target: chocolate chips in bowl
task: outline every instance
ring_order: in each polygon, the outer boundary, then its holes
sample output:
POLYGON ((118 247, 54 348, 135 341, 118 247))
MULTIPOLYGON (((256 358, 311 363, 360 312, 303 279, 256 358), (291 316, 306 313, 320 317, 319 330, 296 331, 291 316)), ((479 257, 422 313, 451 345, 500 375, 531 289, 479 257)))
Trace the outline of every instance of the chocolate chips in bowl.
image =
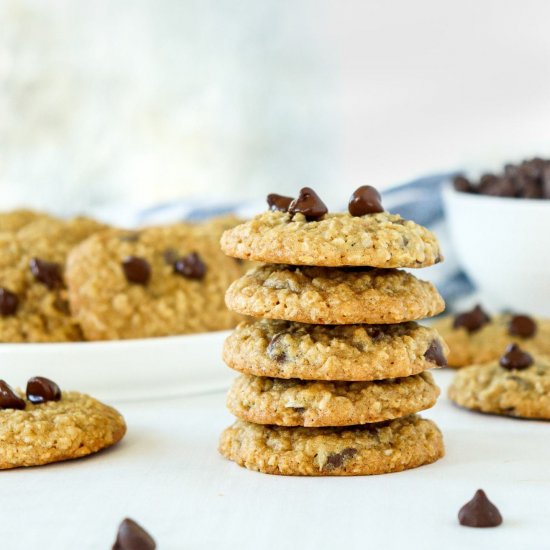
POLYGON ((485 173, 478 179, 470 179, 461 175, 454 178, 453 185, 456 191, 490 196, 532 199, 550 199, 550 161, 538 157, 524 161, 519 164, 505 164, 503 171, 497 174, 485 173))
POLYGON ((550 248, 550 199, 550 174, 550 159, 535 158, 518 163, 505 165, 494 173, 486 173, 479 177, 458 176, 443 189, 443 199, 448 227, 456 258, 481 295, 486 296, 493 309, 519 311, 527 311, 538 317, 550 317, 550 263, 547 252, 550 248))

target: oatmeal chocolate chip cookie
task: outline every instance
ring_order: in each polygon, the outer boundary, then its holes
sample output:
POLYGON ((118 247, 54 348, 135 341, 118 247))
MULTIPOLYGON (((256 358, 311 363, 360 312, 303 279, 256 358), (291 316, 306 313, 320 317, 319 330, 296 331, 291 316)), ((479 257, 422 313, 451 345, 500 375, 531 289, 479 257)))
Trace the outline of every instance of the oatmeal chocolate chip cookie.
POLYGON ((167 226, 152 227, 137 231, 111 230, 95 235, 73 250, 68 259, 67 272, 71 310, 82 328, 85 338, 91 340, 129 339, 211 331, 231 328, 240 320, 239 316, 227 310, 224 304, 224 294, 230 283, 242 274, 242 267, 220 251, 217 240, 188 224, 178 224, 167 226))
POLYGON ((56 342, 82 340, 82 334, 77 323, 70 315, 64 276, 65 264, 68 253, 73 247, 92 234, 103 229, 103 225, 86 218, 77 218, 65 221, 46 217, 39 217, 34 221, 27 224, 17 231, 7 232, 0 232, 0 342, 56 342))
POLYGON ((248 374, 280 378, 296 378, 309 380, 362 381, 410 376, 431 368, 446 365, 447 345, 434 329, 412 322, 390 325, 314 325, 272 320, 250 320, 242 323, 229 335, 224 344, 223 355, 224 362, 233 369, 248 374))
POLYGON ((432 284, 418 279, 405 271, 384 269, 301 267, 282 265, 264 265, 250 271, 231 285, 226 294, 226 302, 229 308, 241 314, 271 319, 277 319, 316 324, 392 324, 429 317, 444 310, 444 301, 432 284))
POLYGON ((38 220, 54 220, 54 218, 46 213, 25 209, 16 209, 16 210, 0 212, 0 231, 17 231, 27 225, 38 220))
POLYGON ((308 221, 303 214, 277 211, 268 211, 224 233, 221 241, 223 252, 233 257, 267 263, 334 267, 347 266, 370 266, 384 268, 405 267, 418 268, 432 265, 442 260, 437 239, 428 229, 386 212, 356 216, 348 214, 327 214, 319 221, 308 221))
POLYGON ((342 428, 294 428, 259 425, 239 420, 224 431, 220 439, 219 450, 223 456, 249 469, 271 474, 316 476, 343 475, 369 475, 401 471, 434 462, 444 455, 443 439, 439 430, 433 422, 414 415, 384 423, 342 428))
POLYGON ((490 362, 499 358, 508 343, 518 343, 523 348, 535 354, 550 354, 550 320, 532 318, 525 315, 499 314, 491 317, 487 316, 487 321, 480 323, 473 322, 466 325, 461 322, 457 323, 463 315, 472 315, 472 312, 462 313, 455 317, 448 316, 434 322, 432 326, 440 333, 447 343, 450 349, 448 361, 450 367, 459 367, 490 362))
POLYGON ((457 372, 448 390, 449 398, 457 404, 463 407, 487 413, 525 418, 544 419, 550 419, 550 360, 547 356, 529 357, 530 361, 524 361, 526 353, 516 348, 505 353, 499 362, 466 367, 457 372))
POLYGON ((125 433, 126 427, 123 417, 114 409, 86 395, 75 392, 63 392, 60 399, 33 404, 30 400, 24 400, 22 392, 19 398, 23 401, 24 409, 4 408, 0 407, 0 470, 27 466, 37 466, 55 462, 78 458, 94 453, 111 446, 121 440, 125 433))
POLYGON ((422 374, 401 378, 363 382, 331 382, 291 380, 243 375, 236 379, 228 394, 227 405, 230 412, 242 420, 258 424, 273 424, 281 426, 303 426, 307 427, 346 426, 378 422, 406 416, 432 407, 436 402, 439 392, 430 373, 426 372, 422 374))

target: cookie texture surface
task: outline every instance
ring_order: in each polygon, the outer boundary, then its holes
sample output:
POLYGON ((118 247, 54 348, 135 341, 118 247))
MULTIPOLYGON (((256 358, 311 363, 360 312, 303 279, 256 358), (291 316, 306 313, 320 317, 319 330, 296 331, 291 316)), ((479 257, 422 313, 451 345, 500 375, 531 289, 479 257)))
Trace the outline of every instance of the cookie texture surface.
POLYGON ((226 294, 226 303, 230 309, 248 316, 318 324, 353 324, 398 323, 432 316, 444 310, 444 301, 432 284, 418 279, 404 271, 389 269, 357 269, 310 267, 298 267, 283 265, 264 265, 249 271, 231 285, 226 294))
POLYGON ((259 424, 273 424, 281 426, 303 426, 307 427, 346 426, 384 421, 409 415, 433 407, 440 392, 429 372, 403 378, 363 382, 335 382, 305 381, 294 379, 287 380, 247 375, 242 375, 235 380, 228 394, 227 405, 230 412, 240 419, 259 424))
POLYGON ((197 229, 189 224, 177 224, 168 226, 151 227, 138 231, 111 230, 95 235, 84 242, 70 254, 67 265, 67 276, 71 309, 82 328, 85 338, 91 340, 129 339, 211 331, 232 328, 241 318, 224 306, 224 294, 230 283, 242 274, 243 266, 220 251, 216 231, 211 234, 202 228, 197 229), (130 274, 135 280, 129 280, 123 264, 128 258, 138 262, 130 274), (196 253, 199 259, 186 266, 184 261, 196 253))
POLYGON ((0 232, 0 286, 3 293, 0 310, 0 342, 57 342, 81 340, 82 335, 78 324, 70 315, 64 272, 67 255, 72 248, 92 234, 105 228, 102 224, 86 218, 76 218, 68 221, 39 216, 35 220, 22 226, 18 231, 0 232), (11 307, 5 308, 5 293, 12 297, 11 307))
POLYGON ((48 219, 53 220, 54 218, 44 213, 26 209, 17 209, 15 210, 0 212, 0 231, 16 231, 29 224, 40 219, 48 219))
POLYGON ((309 380, 362 381, 410 376, 438 366, 443 366, 448 349, 444 341, 434 329, 411 322, 392 325, 315 325, 273 320, 253 320, 242 322, 225 340, 223 351, 224 362, 233 369, 247 374, 280 378, 296 378, 309 380), (438 349, 441 355, 431 353, 438 349))
POLYGON ((385 268, 405 267, 416 268, 429 266, 441 261, 442 257, 437 239, 433 233, 416 223, 385 212, 354 217, 348 214, 328 214, 318 221, 307 221, 304 215, 268 211, 243 224, 225 232, 221 241, 223 252, 234 257, 266 263, 335 267, 342 266, 369 266, 385 268))
POLYGON ((61 400, 34 405, 27 401, 25 410, 4 409, 0 411, 0 470, 28 466, 37 466, 82 457, 111 446, 121 440, 125 433, 126 427, 123 417, 114 409, 86 395, 75 392, 63 392, 61 400))
POLYGON ((249 469, 271 474, 314 476, 370 475, 401 471, 434 462, 444 455, 443 438, 437 426, 431 421, 413 415, 384 423, 342 428, 293 428, 253 424, 239 420, 224 431, 220 439, 219 450, 223 456, 249 469))
POLYGON ((539 419, 550 419, 550 358, 541 356, 535 359, 535 363, 528 368, 520 370, 508 370, 495 363, 465 367, 456 373, 448 391, 449 398, 457 404, 463 407, 482 412, 517 417, 539 419))
POLYGON ((495 361, 500 357, 508 344, 517 343, 525 350, 535 354, 550 355, 550 320, 542 319, 535 319, 537 327, 536 333, 530 337, 521 337, 510 333, 509 327, 512 315, 508 314, 492 315, 490 322, 484 325, 478 330, 469 333, 464 327, 453 328, 453 316, 447 316, 434 322, 432 326, 438 331, 448 344, 449 348, 448 364, 452 367, 458 367, 495 361))

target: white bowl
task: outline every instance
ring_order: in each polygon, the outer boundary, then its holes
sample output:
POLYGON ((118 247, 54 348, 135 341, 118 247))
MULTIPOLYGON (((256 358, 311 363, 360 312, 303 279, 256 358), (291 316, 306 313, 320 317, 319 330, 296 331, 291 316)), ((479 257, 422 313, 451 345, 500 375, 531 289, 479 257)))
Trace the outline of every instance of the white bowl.
POLYGON ((550 317, 550 200, 502 198, 458 192, 450 184, 443 189, 443 199, 451 238, 461 265, 483 296, 488 297, 491 304, 500 308, 550 317))

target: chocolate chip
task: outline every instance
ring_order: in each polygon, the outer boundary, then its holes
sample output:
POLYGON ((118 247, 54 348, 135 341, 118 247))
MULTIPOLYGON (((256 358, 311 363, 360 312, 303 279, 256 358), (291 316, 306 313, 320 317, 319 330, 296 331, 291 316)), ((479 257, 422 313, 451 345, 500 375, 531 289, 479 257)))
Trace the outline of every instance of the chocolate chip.
POLYGON ((32 258, 29 263, 31 271, 36 280, 45 285, 48 289, 53 290, 62 286, 63 282, 61 267, 58 263, 45 261, 38 258, 32 258))
POLYGON ((284 335, 288 333, 287 331, 282 331, 275 334, 271 339, 266 351, 268 356, 273 360, 279 363, 285 362, 287 358, 284 350, 280 349, 280 341, 284 335))
POLYGON ((501 367, 510 370, 522 370, 531 366, 534 362, 532 356, 524 351, 516 344, 510 344, 506 349, 505 353, 500 359, 499 363, 501 367))
POLYGON ((193 279, 203 279, 206 273, 206 266, 199 255, 195 251, 186 256, 178 259, 174 265, 175 272, 186 278, 193 279))
POLYGON ((472 189, 470 181, 466 178, 462 176, 458 176, 453 179, 453 186, 456 191, 465 192, 470 192, 472 189))
POLYGON ((271 211, 278 211, 287 212, 291 203, 295 200, 291 197, 284 196, 272 193, 267 196, 267 203, 271 211))
POLYGON ((149 282, 151 275, 151 268, 149 264, 145 259, 135 256, 129 256, 123 260, 122 265, 125 276, 128 282, 135 284, 145 285, 149 282))
POLYGON ((480 305, 476 305, 471 311, 460 314, 455 317, 453 325, 455 329, 462 327, 466 329, 470 334, 480 329, 486 324, 490 322, 490 318, 488 314, 484 312, 480 305))
POLYGON ((27 381, 26 393, 27 399, 34 404, 39 404, 51 401, 59 401, 62 395, 59 387, 56 383, 49 379, 44 377, 33 377, 27 381))
POLYGON ((427 361, 434 363, 441 367, 447 366, 447 361, 443 351, 443 348, 439 340, 433 340, 424 355, 427 361))
POLYGON ((131 519, 127 518, 120 524, 118 531, 116 540, 111 550, 156 550, 156 544, 153 538, 141 526, 131 519))
POLYGON ((5 317, 11 316, 15 314, 18 308, 19 302, 18 296, 14 293, 3 287, 0 287, 0 316, 5 317))
POLYGON ((510 320, 508 328, 509 334, 514 336, 518 336, 524 338, 530 338, 534 336, 537 330, 537 325, 535 321, 530 317, 526 315, 514 315, 510 320))
POLYGON ((342 467, 345 462, 354 457, 357 453, 357 449, 349 447, 338 453, 330 454, 328 457, 323 469, 331 470, 342 467))
POLYGON ((501 174, 484 174, 476 184, 461 177, 455 179, 454 188, 459 191, 504 197, 510 197, 534 199, 550 198, 550 161, 538 158, 534 158, 517 165, 507 164, 501 174))
POLYGON ((324 216, 328 211, 327 207, 315 192, 311 188, 305 187, 301 189, 298 197, 292 201, 288 208, 288 212, 292 214, 301 213, 305 216, 308 221, 313 221, 318 220, 324 216))
POLYGON ((0 409, 16 409, 21 410, 25 409, 26 405, 25 401, 17 395, 13 389, 3 380, 0 380, 0 409))
POLYGON ((385 211, 381 203, 381 197, 379 192, 373 187, 368 185, 359 187, 352 195, 350 198, 348 206, 349 213, 353 216, 362 216, 368 214, 379 213, 385 211))
POLYGON ((498 526, 503 522, 502 517, 498 509, 487 497, 483 489, 478 489, 475 494, 474 497, 461 508, 458 514, 459 523, 464 526, 474 527, 478 528, 485 527, 494 527, 498 526))

